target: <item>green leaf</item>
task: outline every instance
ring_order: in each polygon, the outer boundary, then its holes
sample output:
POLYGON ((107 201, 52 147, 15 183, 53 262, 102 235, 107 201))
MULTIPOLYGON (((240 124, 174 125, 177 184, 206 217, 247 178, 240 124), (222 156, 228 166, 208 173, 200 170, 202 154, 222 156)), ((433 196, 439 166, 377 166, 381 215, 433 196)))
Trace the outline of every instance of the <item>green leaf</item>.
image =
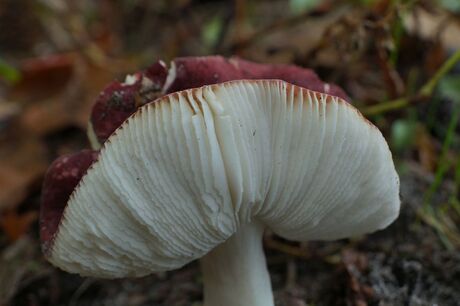
POLYGON ((299 14, 309 10, 313 8, 319 4, 321 0, 290 0, 289 2, 290 8, 292 13, 297 14, 299 14))
POLYGON ((455 13, 459 13, 460 11, 460 1, 458 0, 440 0, 440 3, 442 7, 450 11, 455 13))
POLYGON ((393 41, 393 45, 390 51, 390 61, 394 68, 395 67, 397 63, 399 55, 401 42, 402 38, 404 35, 405 27, 404 29, 403 19, 398 15, 397 15, 395 20, 391 26, 391 29, 393 41))
POLYGON ((460 104, 457 104, 451 116, 445 138, 444 139, 441 151, 441 154, 435 174, 434 180, 427 191, 425 192, 424 199, 424 207, 428 207, 430 204, 436 191, 437 191, 443 181, 445 176, 451 165, 451 161, 447 158, 449 150, 456 135, 456 130, 457 126, 460 116, 460 104))
POLYGON ((211 20, 204 24, 201 35, 203 41, 206 45, 210 47, 215 45, 216 44, 220 34, 222 30, 223 24, 222 18, 219 16, 215 16, 215 17, 211 19, 211 20))
POLYGON ((412 145, 415 138, 416 132, 417 123, 415 121, 406 119, 399 119, 401 120, 396 120, 393 124, 391 128, 391 145, 394 150, 400 152, 408 148, 412 145))
POLYGON ((376 4, 374 3, 378 1, 376 0, 358 0, 358 2, 357 0, 358 4, 366 6, 370 6, 376 4))
POLYGON ((0 79, 3 79, 9 83, 13 83, 17 82, 20 78, 20 72, 14 67, 10 65, 6 62, 0 58, 0 79))
POLYGON ((452 100, 455 102, 460 102, 460 76, 458 75, 449 75, 444 77, 440 80, 438 89, 441 96, 452 100))

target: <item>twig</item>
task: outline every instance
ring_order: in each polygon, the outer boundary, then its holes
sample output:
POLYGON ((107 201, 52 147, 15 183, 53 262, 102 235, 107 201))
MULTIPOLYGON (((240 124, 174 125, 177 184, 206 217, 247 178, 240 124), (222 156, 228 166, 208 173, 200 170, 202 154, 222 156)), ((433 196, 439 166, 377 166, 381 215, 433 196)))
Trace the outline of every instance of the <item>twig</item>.
POLYGON ((363 114, 369 116, 382 114, 393 110, 397 110, 405 107, 412 103, 424 100, 424 98, 431 96, 436 86, 439 82, 460 60, 460 50, 458 50, 447 60, 444 63, 430 80, 422 86, 420 90, 414 95, 402 97, 372 106, 361 109, 363 114))
MULTIPOLYGON (((452 226, 452 223, 449 216, 443 215, 442 208, 436 207, 437 209, 431 205, 434 195, 441 185, 447 172, 452 164, 448 159, 449 150, 454 139, 456 129, 460 115, 460 104, 457 104, 451 116, 446 135, 442 147, 440 159, 436 171, 434 179, 430 186, 424 195, 424 202, 419 214, 426 223, 433 227, 438 231, 438 235, 447 247, 452 248, 452 245, 460 246, 460 237, 455 225, 452 226)), ((451 207, 456 211, 457 207, 451 202, 451 207)))
POLYGON ((95 283, 95 280, 93 279, 85 279, 77 289, 72 295, 69 302, 68 306, 73 306, 77 305, 78 300, 82 295, 89 287, 95 283))
POLYGON ((424 199, 424 207, 426 208, 430 205, 432 200, 435 193, 438 189, 442 182, 447 171, 450 167, 451 163, 448 159, 449 150, 453 141, 460 114, 460 105, 457 105, 453 112, 448 126, 447 133, 442 146, 441 154, 433 183, 430 185, 429 189, 425 192, 424 199))
POLYGON ((235 34, 238 39, 241 37, 243 32, 244 32, 245 24, 247 16, 247 4, 246 0, 235 0, 234 2, 235 6, 234 10, 235 14, 235 34))
POLYGON ((420 91, 421 95, 426 96, 431 96, 436 86, 442 77, 448 73, 457 63, 460 59, 460 50, 457 50, 440 68, 430 80, 422 87, 420 91))
POLYGON ((460 246, 460 238, 458 234, 458 233, 447 227, 443 224, 432 214, 423 209, 419 209, 418 211, 417 209, 417 215, 426 223, 431 226, 435 229, 440 233, 444 235, 448 238, 448 242, 455 244, 452 246, 456 247, 460 246))
POLYGON ((292 258, 288 258, 286 265, 286 279, 285 286, 286 290, 294 289, 296 285, 297 279, 297 268, 295 260, 292 258))
POLYGON ((269 237, 265 239, 265 244, 267 248, 275 250, 289 255, 295 257, 308 260, 309 259, 311 259, 311 255, 308 254, 307 251, 295 246, 289 245, 275 240, 270 237, 269 237))
POLYGON ((396 110, 403 108, 410 104, 410 99, 406 97, 402 97, 397 99, 371 106, 365 108, 361 110, 362 113, 367 116, 377 115, 385 113, 389 111, 396 110))

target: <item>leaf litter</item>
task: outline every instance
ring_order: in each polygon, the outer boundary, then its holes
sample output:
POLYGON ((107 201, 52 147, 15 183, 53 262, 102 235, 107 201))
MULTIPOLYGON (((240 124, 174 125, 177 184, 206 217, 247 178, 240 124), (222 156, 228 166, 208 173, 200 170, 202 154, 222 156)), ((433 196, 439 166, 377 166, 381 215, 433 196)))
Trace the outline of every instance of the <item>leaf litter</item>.
MULTIPOLYGON (((0 89, 0 275, 0 305, 166 305, 171 306, 202 305, 202 282, 198 265, 193 263, 175 272, 162 273, 143 278, 110 281, 84 278, 59 271, 48 264, 40 253, 37 221, 41 182, 47 166, 56 156, 88 147, 85 131, 91 105, 104 85, 159 58, 170 59, 180 55, 197 55, 217 52, 227 55, 236 54, 255 61, 295 63, 314 68, 322 78, 341 84, 354 100, 355 105, 365 110, 374 107, 368 114, 390 140, 398 145, 394 150, 401 178, 402 209, 400 218, 386 230, 357 239, 328 242, 290 243, 268 232, 265 236, 267 260, 278 306, 335 305, 457 305, 460 300, 460 257, 458 244, 460 213, 456 213, 454 203, 460 198, 458 180, 460 142, 458 125, 448 137, 450 114, 460 100, 460 93, 452 86, 440 86, 441 94, 430 92, 430 99, 421 99, 416 93, 432 80, 439 68, 459 45, 459 14, 429 1, 396 1, 376 0, 357 5, 355 1, 325 1, 300 12, 285 11, 281 2, 255 1, 262 15, 247 1, 238 1, 238 9, 222 1, 176 1, 169 7, 161 1, 148 3, 119 1, 123 11, 108 2, 96 4, 84 1, 77 5, 69 5, 59 1, 41 1, 34 11, 31 1, 6 0, 0 4, 0 25, 7 25, 16 11, 25 11, 24 17, 34 29, 21 22, 13 25, 22 35, 6 35, 5 26, 0 27, 0 59, 3 64, 0 89), (435 174, 442 160, 447 160, 449 165, 440 179, 435 174), (432 190, 427 210, 422 210, 428 190, 432 190), (391 132, 394 122, 400 122, 397 133, 391 132), (449 138, 449 147, 443 151, 444 140, 449 138)), ((458 66, 452 70, 451 77, 455 77, 459 70, 458 66)))

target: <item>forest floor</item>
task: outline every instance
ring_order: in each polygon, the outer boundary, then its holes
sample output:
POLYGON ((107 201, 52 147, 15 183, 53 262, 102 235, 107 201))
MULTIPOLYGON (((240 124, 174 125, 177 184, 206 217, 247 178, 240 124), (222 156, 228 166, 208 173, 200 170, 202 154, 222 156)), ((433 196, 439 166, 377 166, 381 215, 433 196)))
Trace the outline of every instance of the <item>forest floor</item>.
POLYGON ((178 270, 138 279, 106 280, 83 278, 56 269, 45 260, 40 249, 38 226, 41 186, 46 168, 57 156, 89 147, 86 130, 90 110, 95 98, 105 85, 159 59, 169 60, 177 56, 214 54, 235 55, 259 62, 292 63, 315 69, 322 79, 341 85, 359 110, 379 127, 389 142, 401 180, 401 212, 397 221, 385 230, 363 237, 332 242, 291 243, 266 232, 264 245, 277 306, 326 305, 372 305, 447 306, 460 305, 460 74, 460 9, 454 2, 444 1, 443 6, 426 1, 227 1, 153 1, 149 4, 142 1, 100 1, 97 5, 88 0, 73 6, 60 1, 23 1, 7 0, 0 3, 0 306, 153 305, 175 306, 202 305, 202 280, 198 263, 194 262, 178 270))

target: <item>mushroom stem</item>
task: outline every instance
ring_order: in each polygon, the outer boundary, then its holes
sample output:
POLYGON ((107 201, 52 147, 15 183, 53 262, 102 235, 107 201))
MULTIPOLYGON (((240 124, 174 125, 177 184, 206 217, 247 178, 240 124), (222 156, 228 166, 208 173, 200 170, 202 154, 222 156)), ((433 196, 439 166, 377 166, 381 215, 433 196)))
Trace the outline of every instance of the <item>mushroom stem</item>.
POLYGON ((256 221, 242 226, 232 237, 202 258, 201 263, 204 285, 204 306, 273 306, 274 304, 270 278, 267 268, 262 242, 262 238, 264 230, 264 226, 256 221))

